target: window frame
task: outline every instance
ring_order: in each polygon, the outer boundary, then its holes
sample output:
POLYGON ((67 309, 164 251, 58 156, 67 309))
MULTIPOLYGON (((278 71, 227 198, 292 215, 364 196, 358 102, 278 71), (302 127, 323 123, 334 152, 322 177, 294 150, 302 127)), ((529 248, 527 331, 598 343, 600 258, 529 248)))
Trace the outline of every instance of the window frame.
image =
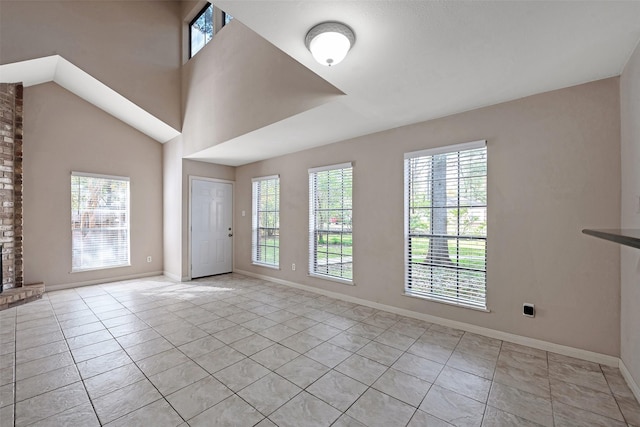
MULTIPOLYGON (((467 143, 452 145, 405 153, 404 158, 404 254, 405 266, 404 295, 428 300, 441 303, 481 311, 488 312, 487 297, 487 216, 488 205, 487 196, 488 160, 486 140, 480 140, 467 143), (441 155, 458 153, 458 161, 461 154, 469 155, 470 151, 483 150, 484 160, 484 175, 479 176, 484 178, 484 205, 478 204, 473 204, 472 209, 484 209, 484 236, 478 235, 466 235, 460 233, 460 215, 458 215, 455 226, 457 233, 451 234, 448 229, 446 234, 436 236, 433 232, 434 225, 430 223, 430 232, 422 236, 412 236, 411 229, 411 209, 420 208, 411 204, 412 178, 410 174, 410 162, 414 159, 419 159, 441 155), (411 239, 415 237, 427 237, 431 239, 440 236, 445 237, 449 246, 449 240, 456 240, 456 248, 460 247, 460 240, 483 240, 484 269, 473 269, 462 267, 445 267, 441 265, 430 265, 444 270, 451 270, 456 272, 456 287, 457 297, 438 296, 428 291, 417 291, 412 289, 415 285, 412 275, 413 270, 411 239), (460 271, 466 271, 470 273, 481 273, 483 297, 481 303, 474 302, 472 297, 465 298, 460 296, 459 291, 469 290, 473 287, 460 280, 460 271)), ((458 196, 458 204, 450 206, 445 198, 445 205, 440 208, 446 211, 457 207, 459 213, 460 208, 467 207, 460 204, 461 180, 457 175, 457 186, 455 191, 458 196)), ((426 182, 431 186, 434 178, 428 178, 426 182)), ((432 205, 428 209, 433 210, 438 208, 432 205)), ((457 251, 458 256, 457 263, 461 258, 457 251)), ((450 179, 446 176, 445 182, 450 179)), ((430 222, 434 220, 432 215, 430 222)), ((435 197, 431 195, 431 200, 435 197)))
POLYGON ((189 41, 189 59, 193 58, 196 54, 202 50, 213 38, 216 32, 215 19, 215 12, 216 8, 212 3, 208 2, 206 4, 196 15, 189 23, 188 27, 189 41), (193 49, 192 28, 195 23, 200 17, 204 15, 209 7, 213 8, 212 9, 212 31, 211 40, 205 42, 203 46, 196 52, 194 54, 193 49))
POLYGON ((222 12, 222 28, 223 28, 233 20, 234 18, 233 16, 224 11, 220 11, 222 12), (230 18, 227 22, 227 17, 228 15, 231 19, 230 18))
POLYGON ((257 177, 252 179, 252 233, 251 256, 252 264, 269 268, 280 269, 280 254, 279 233, 280 229, 279 225, 280 217, 280 175, 271 175, 269 176, 257 177), (277 189, 276 199, 277 203, 276 209, 271 211, 265 212, 275 213, 276 219, 277 227, 260 227, 260 214, 266 211, 259 209, 259 200, 260 196, 258 191, 263 191, 259 187, 269 181, 276 181, 277 189), (260 245, 260 230, 270 228, 278 231, 278 246, 260 245), (278 259, 278 263, 271 263, 259 260, 258 252, 261 247, 270 247, 274 248, 278 259))
MULTIPOLYGON (((131 182, 130 177, 118 176, 72 171, 70 180, 71 188, 70 200, 71 206, 71 273, 79 273, 88 271, 103 270, 114 268, 131 267, 131 182), (79 177, 100 179, 114 181, 126 182, 126 195, 125 199, 126 203, 125 216, 126 220, 124 225, 126 233, 126 261, 116 264, 85 267, 74 267, 74 252, 77 248, 74 245, 74 233, 78 228, 74 227, 74 217, 73 198, 76 191, 73 187, 74 185, 74 177, 79 177)), ((78 213, 81 211, 78 205, 78 213)), ((78 229, 82 230, 82 225, 78 229)))
MULTIPOLYGON (((344 163, 312 168, 308 169, 309 179, 309 249, 308 272, 309 276, 321 278, 327 280, 335 281, 343 284, 354 285, 353 268, 353 194, 353 161, 344 163), (344 208, 344 199, 345 190, 343 181, 341 191, 343 198, 341 204, 343 208, 339 209, 324 209, 329 210, 349 211, 350 220, 351 224, 348 232, 344 232, 344 224, 338 233, 342 238, 344 234, 349 234, 351 238, 351 278, 333 275, 317 271, 317 232, 324 232, 328 235, 330 230, 317 230, 316 225, 317 212, 316 205, 316 186, 317 174, 324 172, 329 172, 337 170, 345 170, 350 169, 350 190, 351 196, 348 202, 349 208, 344 208)), ((347 256, 343 254, 345 245, 341 245, 340 250, 340 262, 347 256)), ((327 264, 329 253, 327 248, 327 264)), ((345 264, 343 261, 338 264, 345 264)))

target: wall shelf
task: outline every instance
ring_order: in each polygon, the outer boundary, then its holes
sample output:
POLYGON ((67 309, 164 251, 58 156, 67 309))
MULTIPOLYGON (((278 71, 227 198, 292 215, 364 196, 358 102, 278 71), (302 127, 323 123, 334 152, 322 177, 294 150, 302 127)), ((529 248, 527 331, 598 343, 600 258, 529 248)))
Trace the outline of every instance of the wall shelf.
POLYGON ((582 233, 624 245, 640 249, 640 229, 583 229, 582 233))

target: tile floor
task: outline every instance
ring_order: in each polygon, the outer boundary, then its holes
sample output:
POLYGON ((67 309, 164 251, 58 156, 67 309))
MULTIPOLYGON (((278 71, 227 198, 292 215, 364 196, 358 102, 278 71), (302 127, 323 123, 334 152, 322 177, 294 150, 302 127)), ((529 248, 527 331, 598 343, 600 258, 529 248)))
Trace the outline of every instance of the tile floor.
POLYGON ((303 427, 326 426, 633 426, 640 427, 640 407, 617 369, 496 340, 235 274, 178 284, 163 277, 93 286, 47 293, 43 300, 0 312, 0 426, 260 426, 303 427))

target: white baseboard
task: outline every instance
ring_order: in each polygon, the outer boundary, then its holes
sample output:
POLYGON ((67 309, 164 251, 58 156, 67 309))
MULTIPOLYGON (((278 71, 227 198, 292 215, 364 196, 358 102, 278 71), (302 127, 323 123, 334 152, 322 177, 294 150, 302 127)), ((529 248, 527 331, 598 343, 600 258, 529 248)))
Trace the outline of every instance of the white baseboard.
POLYGON ((420 319, 428 322, 463 330, 485 336, 531 347, 593 362, 618 368, 621 360, 617 357, 549 342, 470 324, 403 309, 362 299, 293 282, 243 270, 237 269, 234 272, 248 276, 319 294, 346 301, 394 313, 400 315, 420 319))
POLYGON ((63 284, 51 285, 45 285, 46 292, 55 291, 73 288, 106 283, 128 280, 141 278, 155 276, 160 276, 164 273, 160 271, 153 271, 155 272, 142 273, 138 274, 114 277, 104 278, 81 282, 76 282, 63 284))
POLYGON ((182 281, 180 276, 166 271, 162 271, 164 272, 162 274, 172 280, 178 281, 182 281))
POLYGON ((625 364, 622 359, 620 359, 619 366, 622 375, 627 383, 627 384, 632 391, 637 400, 640 402, 640 386, 636 382, 627 368, 625 364))

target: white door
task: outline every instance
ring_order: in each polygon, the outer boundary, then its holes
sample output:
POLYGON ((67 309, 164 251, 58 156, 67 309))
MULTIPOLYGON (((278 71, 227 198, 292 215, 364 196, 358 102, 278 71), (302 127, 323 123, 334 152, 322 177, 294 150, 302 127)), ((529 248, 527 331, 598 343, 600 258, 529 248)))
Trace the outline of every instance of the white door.
POLYGON ((191 247, 192 262, 191 277, 195 278, 232 272, 232 184, 226 183, 193 179, 192 183, 191 206, 191 247))

